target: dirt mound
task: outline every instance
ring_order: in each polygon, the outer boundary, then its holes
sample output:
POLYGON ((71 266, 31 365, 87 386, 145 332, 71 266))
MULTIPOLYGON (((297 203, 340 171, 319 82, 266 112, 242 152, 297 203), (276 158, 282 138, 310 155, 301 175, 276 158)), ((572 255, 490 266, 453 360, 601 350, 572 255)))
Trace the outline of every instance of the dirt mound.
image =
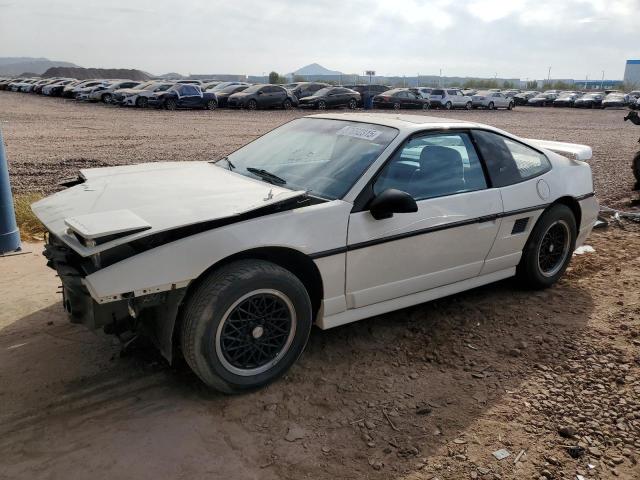
POLYGON ((128 79, 142 81, 149 80, 149 75, 142 71, 134 69, 110 69, 92 68, 70 67, 51 67, 41 76, 46 77, 66 77, 80 79, 105 78, 108 79, 128 79))

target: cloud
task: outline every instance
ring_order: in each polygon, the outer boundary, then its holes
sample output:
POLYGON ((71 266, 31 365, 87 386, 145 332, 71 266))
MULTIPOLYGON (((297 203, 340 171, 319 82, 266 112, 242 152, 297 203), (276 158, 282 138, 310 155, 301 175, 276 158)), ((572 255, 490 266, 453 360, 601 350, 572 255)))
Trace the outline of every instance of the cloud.
POLYGON ((204 0, 149 0, 96 2, 56 1, 52 10, 50 0, 32 0, 28 2, 3 3, 0 18, 0 56, 43 56, 71 61, 84 66, 138 68, 152 72, 260 74, 272 70, 287 72, 316 61, 329 68, 351 73, 374 69, 383 74, 435 74, 442 68, 445 75, 458 75, 544 78, 551 64, 552 76, 581 78, 592 68, 592 76, 605 69, 607 76, 621 78, 625 60, 637 54, 637 0, 380 0, 316 0, 309 2, 286 0, 227 2, 204 0))

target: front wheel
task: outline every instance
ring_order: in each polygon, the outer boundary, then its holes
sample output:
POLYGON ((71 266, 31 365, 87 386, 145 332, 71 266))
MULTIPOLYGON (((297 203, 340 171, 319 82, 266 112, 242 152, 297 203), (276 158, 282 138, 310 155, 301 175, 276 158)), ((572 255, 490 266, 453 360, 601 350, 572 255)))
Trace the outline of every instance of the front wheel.
POLYGON ((517 268, 517 276, 524 284, 531 288, 540 289, 549 287, 556 283, 566 270, 575 247, 577 232, 576 220, 570 208, 561 204, 556 204, 542 214, 532 231, 524 248, 520 262, 517 268))
POLYGON ((148 103, 148 99, 145 97, 138 97, 136 100, 136 106, 140 108, 144 108, 147 107, 148 103))
POLYGON ((445 107, 446 110, 451 110, 453 107, 452 103, 450 102, 446 102, 445 107))
POLYGON ((394 111, 395 110, 400 110, 401 106, 401 104, 397 102, 393 104, 394 111))
POLYGON ((172 98, 165 100, 165 108, 168 110, 173 111, 177 109, 177 103, 175 99, 170 99, 172 98))
POLYGON ((285 373, 299 357, 306 345, 312 325, 312 308, 307 290, 297 277, 286 269, 267 261, 249 259, 231 263, 208 275, 199 285, 187 301, 182 319, 181 344, 185 359, 194 372, 210 387, 226 393, 238 393, 263 386, 273 381, 285 373))
POLYGON ((109 93, 107 93, 102 96, 102 102, 106 104, 107 104, 111 103, 112 99, 112 95, 109 93))
POLYGON ((217 101, 213 99, 209 100, 208 100, 206 104, 206 109, 209 110, 215 110, 217 107, 217 101))
POLYGON ((427 111, 430 110, 430 106, 429 102, 424 102, 422 105, 422 109, 423 111, 427 111))
POLYGON ((291 100, 289 99, 285 99, 282 106, 283 106, 283 109, 287 110, 291 110, 293 106, 291 100))
POLYGON ((246 107, 249 110, 257 110, 257 104, 256 100, 251 99, 247 104, 246 107))
POLYGON ((467 102, 465 105, 465 109, 467 110, 471 110, 472 108, 472 102, 467 102))
POLYGON ((347 106, 351 110, 355 110, 357 106, 357 101, 354 99, 350 99, 347 106))
POLYGON ((489 111, 490 110, 494 110, 495 106, 493 102, 490 102, 488 106, 489 111))
POLYGON ((512 102, 510 102, 508 106, 508 110, 513 110, 514 106, 514 103, 512 102))
POLYGON ((325 110, 327 106, 326 107, 326 102, 323 100, 319 100, 317 104, 317 108, 320 110, 325 110))

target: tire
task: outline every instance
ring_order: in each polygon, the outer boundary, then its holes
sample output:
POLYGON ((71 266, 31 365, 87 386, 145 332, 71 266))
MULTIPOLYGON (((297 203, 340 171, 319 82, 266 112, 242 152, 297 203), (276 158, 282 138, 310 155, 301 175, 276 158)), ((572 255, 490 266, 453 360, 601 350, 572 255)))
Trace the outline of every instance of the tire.
POLYGON ((395 110, 400 110, 401 108, 401 104, 397 102, 393 104, 394 111, 395 110))
POLYGON ((268 261, 248 259, 233 262, 207 275, 187 300, 181 320, 181 347, 186 362, 201 380, 210 387, 225 393, 237 393, 261 387, 277 379, 289 369, 302 353, 307 343, 312 324, 312 308, 308 293, 304 286, 293 273, 268 261), (276 309, 277 316, 265 317, 265 311, 269 308, 276 309), (273 347, 266 346, 265 337, 273 347))
POLYGON ((517 269, 517 276, 521 282, 529 288, 538 289, 548 288, 558 281, 565 271, 571 259, 575 246, 577 233, 576 220, 570 208, 562 204, 555 204, 542 214, 532 231, 523 250, 523 254, 517 269))
POLYGON ((494 102, 490 102, 488 105, 488 109, 490 110, 494 110, 495 107, 494 102))
POLYGON ((473 106, 472 103, 473 102, 467 102, 465 105, 465 109, 467 110, 471 110, 473 106))
POLYGON ((216 100, 212 99, 210 100, 208 100, 205 106, 206 109, 211 111, 216 109, 218 105, 216 100))
POLYGON ((171 111, 175 111, 177 108, 177 103, 175 99, 170 98, 166 100, 164 104, 166 109, 171 111))
POLYGON ((635 154, 635 155, 632 162, 632 168, 634 176, 636 180, 635 187, 634 185, 634 190, 640 190, 640 151, 635 154))
POLYGON ((146 108, 148 105, 148 98, 146 97, 138 97, 136 100, 136 107, 142 108, 146 108))
POLYGON ((326 108, 326 102, 323 100, 319 100, 317 104, 318 111, 319 110, 325 110, 326 108))
POLYGON ((257 110, 257 104, 256 100, 252 99, 247 103, 246 108, 249 110, 257 110))
POLYGON ((446 101, 445 108, 447 110, 451 110, 453 107, 452 103, 449 100, 447 103, 446 101))
POLYGON ((106 93, 102 95, 102 99, 101 97, 103 103, 107 104, 111 103, 112 99, 112 94, 108 93, 106 93))
POLYGON ((422 108, 423 111, 427 111, 430 110, 430 104, 428 102, 424 102, 426 103, 423 103, 422 108))
POLYGON ((284 110, 291 110, 293 105, 290 99, 285 99, 282 106, 284 110))
POLYGON ((357 101, 353 98, 349 100, 347 107, 351 110, 355 110, 357 107, 357 101))
POLYGON ((509 110, 513 110, 515 105, 514 104, 513 102, 510 102, 507 108, 509 110))

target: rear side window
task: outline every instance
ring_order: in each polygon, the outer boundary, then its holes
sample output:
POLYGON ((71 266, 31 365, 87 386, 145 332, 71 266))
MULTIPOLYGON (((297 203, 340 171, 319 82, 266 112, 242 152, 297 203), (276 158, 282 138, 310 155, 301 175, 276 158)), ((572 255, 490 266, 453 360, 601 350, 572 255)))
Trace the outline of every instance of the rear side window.
POLYGON ((525 145, 497 134, 485 131, 474 131, 473 135, 485 162, 494 187, 502 187, 521 182, 540 175, 550 170, 551 166, 549 161, 545 155, 525 145))

